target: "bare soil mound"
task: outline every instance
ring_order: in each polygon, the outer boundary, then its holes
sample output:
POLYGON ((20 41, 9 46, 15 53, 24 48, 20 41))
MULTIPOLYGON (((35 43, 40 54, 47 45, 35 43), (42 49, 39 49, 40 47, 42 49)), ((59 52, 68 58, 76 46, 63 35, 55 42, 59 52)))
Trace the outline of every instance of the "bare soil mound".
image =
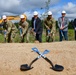
POLYGON ((59 42, 47 43, 1 43, 0 46, 0 75, 76 75, 76 41, 67 41, 69 42, 64 41, 63 42, 59 42), (50 53, 46 54, 45 56, 49 57, 47 58, 49 59, 53 62, 54 66, 56 64, 62 65, 64 66, 64 70, 62 72, 58 72, 51 69, 50 70, 51 65, 42 58, 39 59, 32 65, 34 68, 28 71, 20 71, 20 65, 25 64, 30 64, 30 62, 38 56, 38 54, 34 52, 33 53, 31 48, 34 48, 32 47, 36 47, 42 52, 46 49, 50 50, 50 53))

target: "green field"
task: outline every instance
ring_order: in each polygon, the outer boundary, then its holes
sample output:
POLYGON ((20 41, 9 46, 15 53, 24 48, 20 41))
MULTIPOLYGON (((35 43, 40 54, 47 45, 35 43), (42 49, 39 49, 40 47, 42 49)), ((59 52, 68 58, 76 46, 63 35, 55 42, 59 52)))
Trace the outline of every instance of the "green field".
MULTIPOLYGON (((74 41, 74 30, 73 29, 69 29, 68 34, 68 40, 70 41, 74 41)), ((17 35, 15 39, 15 42, 18 43, 20 42, 20 37, 18 32, 17 35)), ((42 42, 46 42, 46 37, 45 32, 44 30, 42 37, 42 42)), ((4 43, 4 35, 2 34, 0 34, 0 43, 4 43)), ((58 29, 56 33, 55 41, 59 41, 59 34, 58 29)), ((33 37, 32 36, 28 37, 30 38, 30 43, 33 43, 34 41, 33 37)), ((25 41, 26 43, 26 39, 25 37, 25 41)))
MULTIPOLYGON (((74 30, 73 29, 69 29, 68 32, 68 41, 74 41, 74 30)), ((57 28, 56 34, 55 41, 59 41, 59 32, 57 28)), ((43 42, 46 42, 46 37, 45 39, 46 35, 43 35, 43 39, 42 37, 43 42)))

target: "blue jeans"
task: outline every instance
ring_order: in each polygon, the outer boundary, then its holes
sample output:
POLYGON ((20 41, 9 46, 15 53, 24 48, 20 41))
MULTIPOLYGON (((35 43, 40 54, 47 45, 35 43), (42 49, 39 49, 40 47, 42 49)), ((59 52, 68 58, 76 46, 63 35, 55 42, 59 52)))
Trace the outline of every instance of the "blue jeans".
POLYGON ((65 40, 68 40, 68 31, 59 30, 60 41, 61 41, 63 40, 63 36, 65 40))

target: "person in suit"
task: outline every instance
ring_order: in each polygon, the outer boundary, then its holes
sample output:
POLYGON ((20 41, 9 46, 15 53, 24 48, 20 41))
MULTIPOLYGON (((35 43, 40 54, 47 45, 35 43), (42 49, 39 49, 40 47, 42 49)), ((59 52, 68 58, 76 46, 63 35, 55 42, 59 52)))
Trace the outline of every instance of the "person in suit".
POLYGON ((60 41, 64 40, 63 39, 63 36, 65 40, 68 40, 68 27, 69 21, 67 17, 66 16, 66 12, 64 11, 62 11, 61 15, 62 13, 62 16, 58 18, 58 23, 59 31, 60 41))
POLYGON ((73 25, 74 24, 75 36, 75 41, 76 39, 76 19, 75 17, 74 21, 73 25))
POLYGON ((33 15, 34 13, 34 15, 31 22, 32 24, 32 32, 34 33, 35 39, 36 40, 40 42, 42 42, 42 34, 43 28, 41 22, 41 20, 38 16, 38 12, 36 11, 34 11, 33 15))

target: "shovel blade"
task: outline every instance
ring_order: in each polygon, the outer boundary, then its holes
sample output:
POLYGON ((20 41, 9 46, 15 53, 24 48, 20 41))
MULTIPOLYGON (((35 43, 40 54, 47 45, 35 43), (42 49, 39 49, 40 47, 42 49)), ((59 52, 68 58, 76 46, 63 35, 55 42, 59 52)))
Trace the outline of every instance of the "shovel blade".
POLYGON ((60 65, 57 65, 57 63, 54 67, 53 69, 52 67, 53 70, 58 71, 63 71, 64 69, 64 67, 60 65))
POLYGON ((50 51, 49 50, 46 50, 41 54, 45 55, 43 54, 48 54, 50 51))
POLYGON ((23 71, 27 71, 31 69, 33 69, 27 65, 29 64, 24 64, 20 66, 20 70, 23 71))
POLYGON ((40 54, 39 50, 35 47, 31 49, 33 50, 33 51, 39 54, 40 54))

